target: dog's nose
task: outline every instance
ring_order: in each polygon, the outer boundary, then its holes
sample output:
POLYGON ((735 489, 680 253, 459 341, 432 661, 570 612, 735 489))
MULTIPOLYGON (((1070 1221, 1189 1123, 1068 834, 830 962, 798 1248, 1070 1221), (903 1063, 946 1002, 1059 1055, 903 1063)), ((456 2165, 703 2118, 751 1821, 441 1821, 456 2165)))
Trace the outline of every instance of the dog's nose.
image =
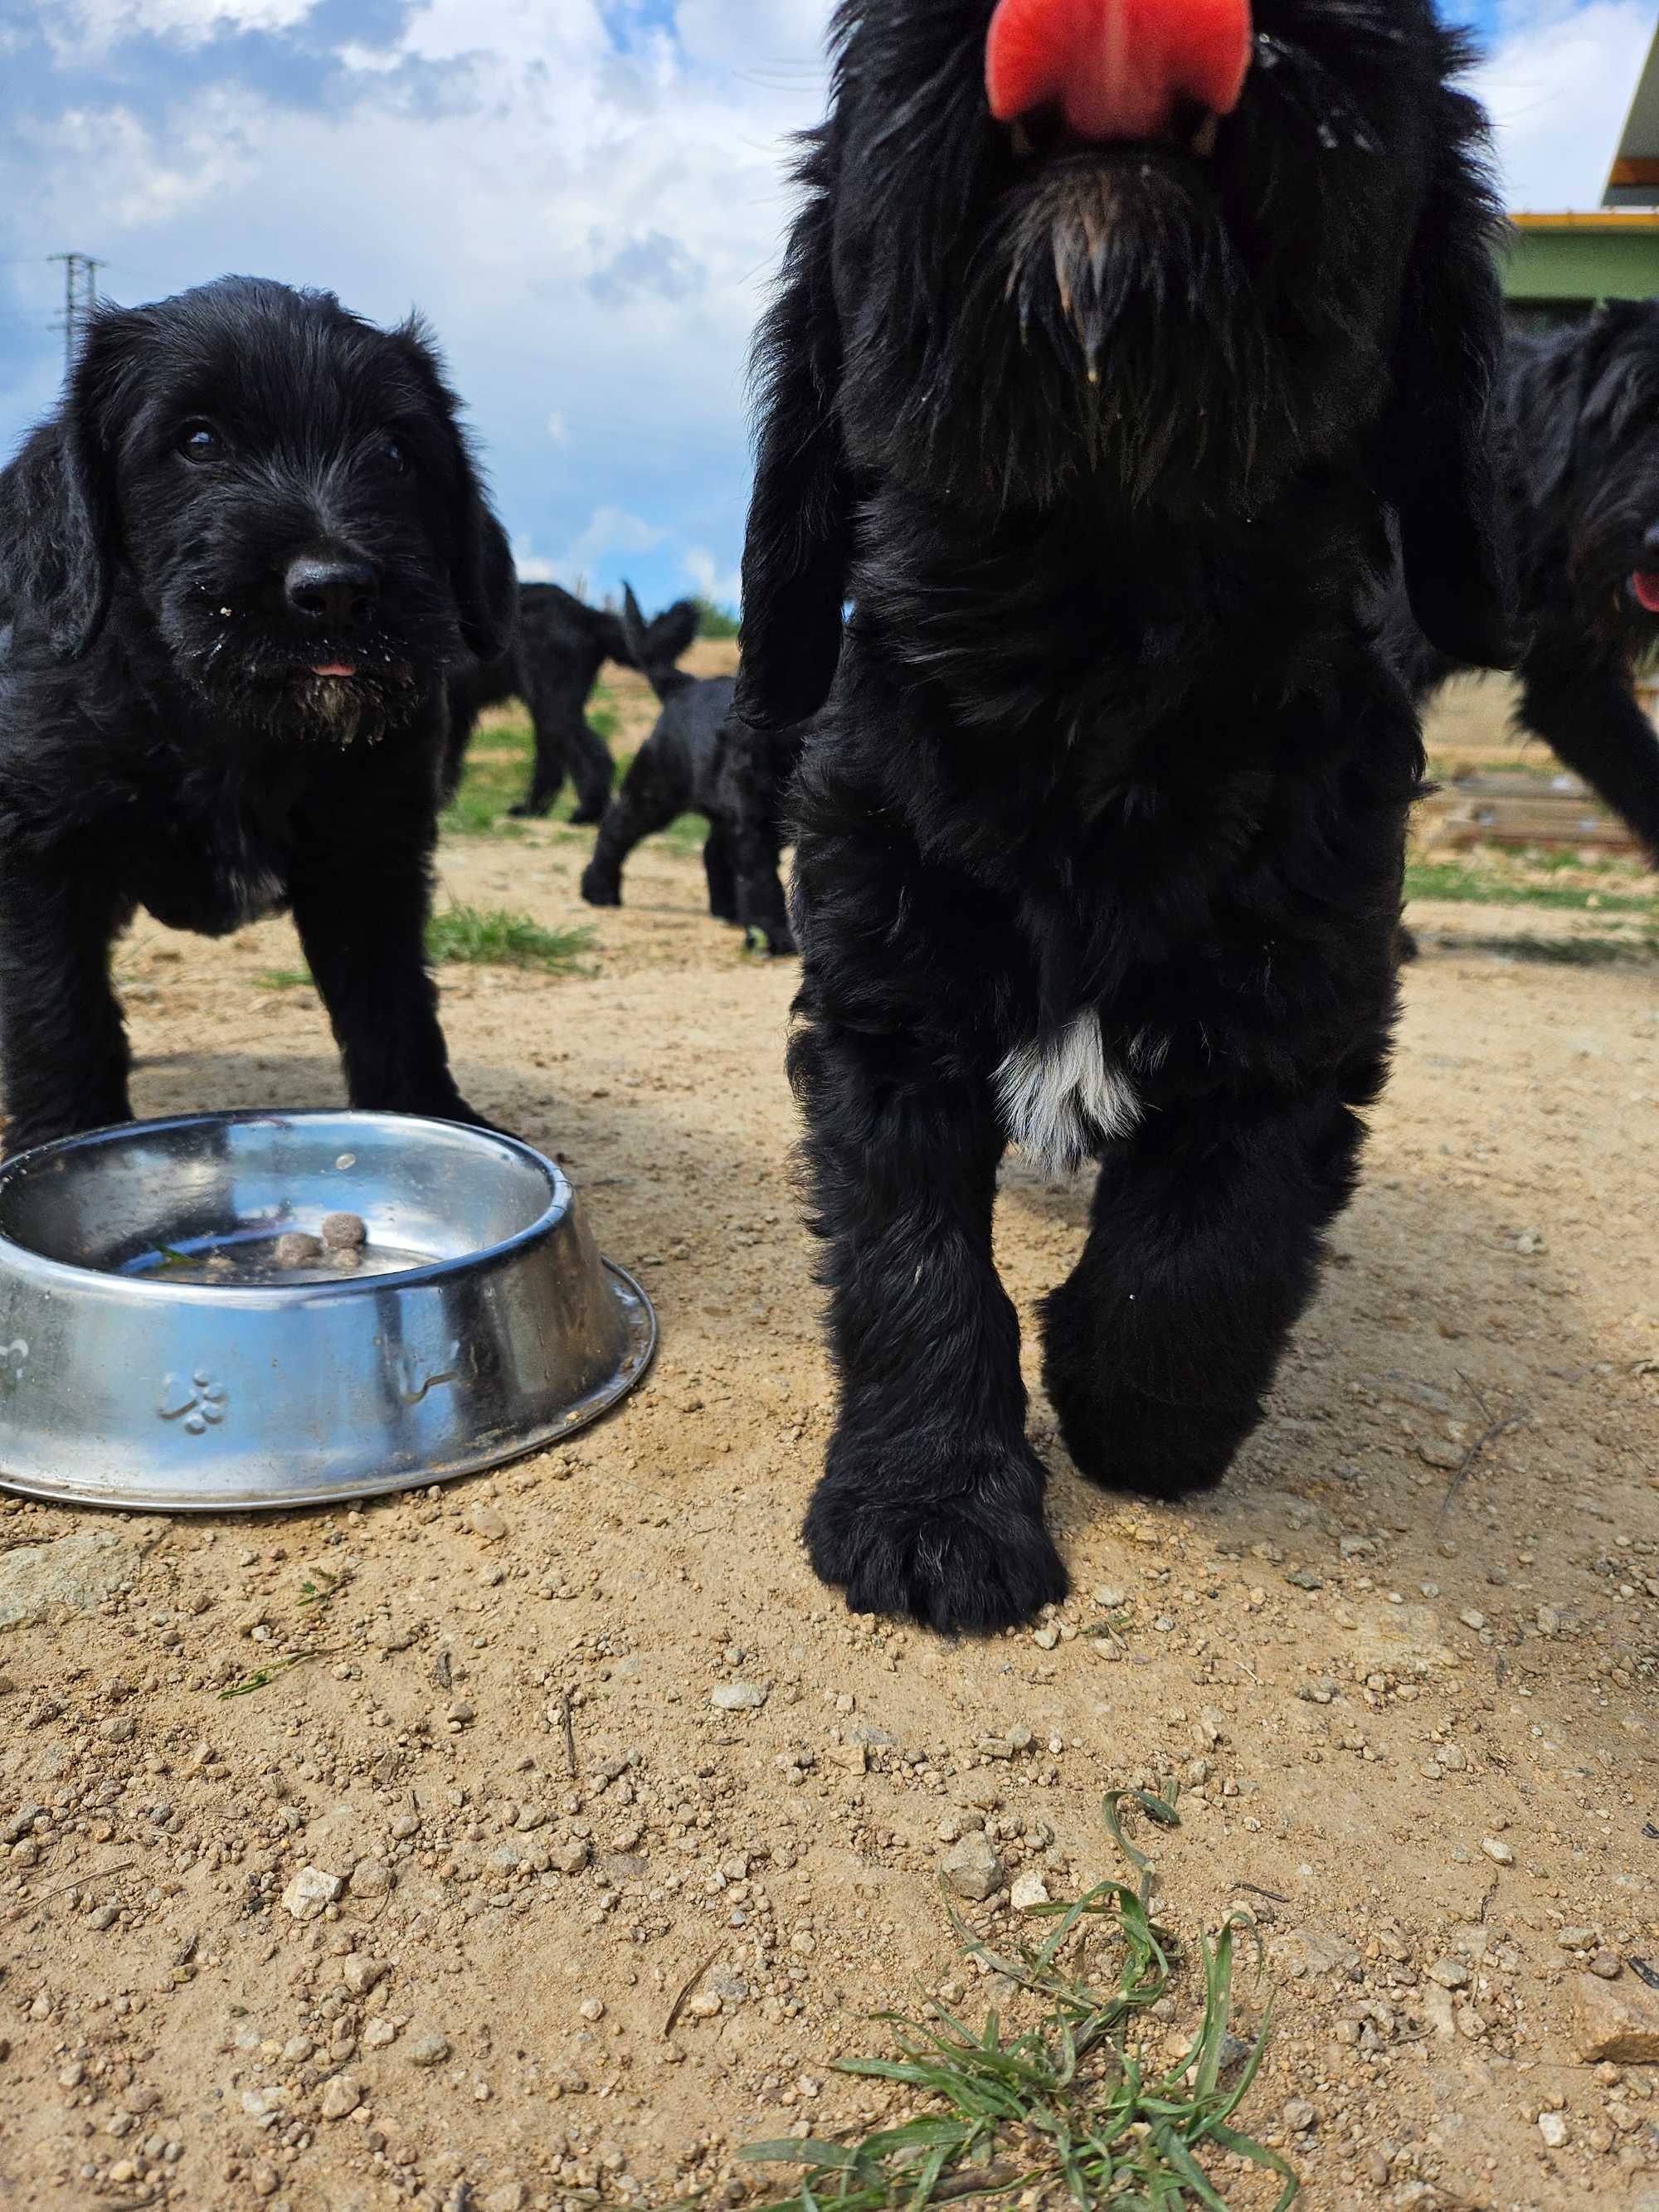
POLYGON ((1659 568, 1659 524, 1656 524, 1645 532, 1643 542, 1644 551, 1652 564, 1659 568))
POLYGON ((364 560, 346 556, 309 554, 298 556, 290 562, 284 574, 284 594, 290 611, 308 623, 337 626, 359 619, 372 611, 378 593, 375 570, 364 560))

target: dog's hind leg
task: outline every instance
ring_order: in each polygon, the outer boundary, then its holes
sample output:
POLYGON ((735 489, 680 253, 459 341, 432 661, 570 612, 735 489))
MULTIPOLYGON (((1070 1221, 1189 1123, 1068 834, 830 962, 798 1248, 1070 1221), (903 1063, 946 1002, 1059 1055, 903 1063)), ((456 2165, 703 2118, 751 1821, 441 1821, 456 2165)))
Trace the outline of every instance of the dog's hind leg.
POLYGON ((0 857, 0 1079, 3 1080, 4 1151, 11 1155, 41 1143, 125 1121, 131 1116, 127 1088, 130 1055, 121 1015, 109 978, 109 945, 127 915, 89 871, 67 865, 47 872, 7 854, 0 857))
MULTIPOLYGON (((1084 1475, 1109 1487, 1170 1498, 1215 1485, 1258 1421, 1286 1338, 1316 1285, 1321 1231, 1351 1195, 1363 1127, 1335 1086, 1292 1103, 1211 1100, 1148 1115, 1132 1137, 1109 1150, 1098 1176, 1090 1236, 1074 1273, 1044 1302, 1044 1383, 1073 1459, 1084 1475)), ((1350 1088, 1350 1097, 1371 1094, 1381 1064, 1350 1088)))
POLYGON ((618 906, 622 903, 622 870, 630 853, 643 838, 665 828, 684 811, 689 796, 680 778, 670 773, 648 739, 633 763, 620 790, 605 808, 592 858, 581 878, 580 894, 586 902, 597 907, 618 906))
POLYGON ((729 824, 716 819, 713 823, 702 853, 711 916, 717 920, 734 923, 738 918, 737 881, 732 854, 729 824))
POLYGON ((605 811, 614 781, 615 761, 605 741, 583 715, 568 734, 566 744, 566 763, 576 791, 578 803, 570 817, 574 824, 599 823, 605 811))
POLYGON ((1564 648, 1540 636, 1525 662, 1518 722, 1538 736, 1624 820, 1641 840, 1653 865, 1659 866, 1659 734, 1635 700, 1623 670, 1585 663, 1584 652, 1571 643, 1564 648))

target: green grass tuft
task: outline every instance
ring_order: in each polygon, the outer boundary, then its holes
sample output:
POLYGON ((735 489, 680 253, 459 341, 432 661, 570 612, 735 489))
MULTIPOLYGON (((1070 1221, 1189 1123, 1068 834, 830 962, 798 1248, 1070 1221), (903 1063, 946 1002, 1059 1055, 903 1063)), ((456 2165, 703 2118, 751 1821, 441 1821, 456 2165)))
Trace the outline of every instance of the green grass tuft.
POLYGON ((1655 896, 1583 890, 1530 881, 1451 863, 1419 861, 1407 864, 1405 885, 1407 898, 1498 905, 1529 905, 1551 911, 1652 914, 1659 919, 1659 900, 1655 896))
POLYGON ((1107 1826, 1142 1875, 1138 1887, 1108 1881, 1074 1902, 1046 1908, 1054 1929, 1040 1948, 999 1956, 951 1910, 964 1952, 1017 1987, 1020 2002, 1041 2014, 1034 2025, 1016 2030, 991 2011, 978 2033, 938 2002, 920 2020, 885 2013, 898 2056, 836 2062, 839 2071, 903 2087, 921 2109, 903 2123, 851 2142, 787 2139, 748 2146, 744 2160, 802 2168, 799 2186, 766 2206, 766 2212, 908 2212, 966 2197, 999 2198, 1029 2190, 1036 2202, 1110 2206, 1114 2212, 1228 2212, 1207 2154, 1225 2151, 1278 2178, 1283 2185, 1273 2212, 1286 2212, 1300 2186, 1284 2159, 1231 2124, 1261 2067, 1269 2021, 1234 2064, 1228 2047, 1237 1938, 1253 1924, 1237 1916, 1197 1950, 1203 1984, 1203 2020, 1190 2048, 1173 2066, 1149 2067, 1139 2048, 1138 2021, 1167 1990, 1179 1960, 1175 1938, 1152 1918, 1149 1863, 1123 1837, 1120 1808, 1133 1803, 1164 1826, 1179 1826, 1172 1786, 1164 1794, 1117 1792, 1105 1801, 1107 1826), (1086 1973, 1091 1949, 1116 1957, 1115 1986, 1103 1986, 1086 1973))
POLYGON ((254 978, 255 987, 259 989, 272 992, 314 988, 314 981, 308 970, 302 969, 279 969, 263 972, 254 978))
POLYGON ((427 950, 431 961, 513 967, 556 974, 574 971, 593 942, 594 930, 586 926, 550 931, 526 916, 504 909, 483 909, 458 902, 434 914, 428 927, 427 950))

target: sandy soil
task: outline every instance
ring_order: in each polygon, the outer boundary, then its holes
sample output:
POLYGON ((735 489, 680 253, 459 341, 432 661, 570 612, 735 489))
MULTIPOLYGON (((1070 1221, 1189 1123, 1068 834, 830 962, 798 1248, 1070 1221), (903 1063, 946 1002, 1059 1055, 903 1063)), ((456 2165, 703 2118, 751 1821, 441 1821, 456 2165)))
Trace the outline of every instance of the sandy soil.
MULTIPOLYGON (((792 979, 703 915, 696 860, 656 845, 636 857, 624 910, 589 917, 574 894, 586 839, 557 827, 445 850, 451 894, 598 931, 581 975, 446 969, 448 1033, 471 1097, 568 1164, 606 1249, 647 1282, 664 1329, 656 1370, 620 1414, 551 1455, 440 1492, 286 1518, 150 1520, 0 1505, 0 2198, 6 2205, 337 2212, 738 2200, 736 2146, 894 2109, 830 2063, 884 2043, 865 2014, 944 1989, 981 2007, 981 1977, 958 1960, 937 1878, 955 1836, 982 1822, 1009 1876, 1036 1869, 1057 1896, 1120 1869, 1098 1814, 1105 1788, 1179 1777, 1182 1826, 1157 1841, 1164 1917, 1188 1933, 1245 1904, 1266 1933, 1275 2039, 1245 2115, 1296 2162, 1311 2206, 1659 2208, 1659 2063, 1589 2063, 1585 1996, 1649 2011, 1658 2058, 1659 1790, 1659 1002, 1651 963, 1562 968, 1470 948, 1518 927, 1572 933, 1583 918, 1451 904, 1414 915, 1426 935, 1362 1188, 1260 1434, 1216 1498, 1159 1511, 1082 1486, 1033 1402, 1076 1597, 1038 1631, 968 1647, 852 1618, 809 1577, 794 1533, 826 1433, 830 1391, 788 1165, 793 1121, 780 1066, 792 979), (247 1695, 221 1695, 276 1655, 323 1651, 247 1695), (321 1567, 338 1581, 319 1620, 298 1601, 321 1567), (712 1693, 738 1684, 764 1698, 726 1711, 712 1693)), ((283 924, 209 946, 143 927, 121 953, 144 1110, 339 1097, 327 1029, 312 993, 256 987, 297 957, 283 924)), ((1000 1259, 1025 1316, 1081 1244, 1086 1193, 1013 1164, 1000 1206, 1000 1259)), ((643 705, 624 696, 620 743, 636 742, 643 705)), ((969 1914, 1006 1934, 1006 1893, 969 1914)))

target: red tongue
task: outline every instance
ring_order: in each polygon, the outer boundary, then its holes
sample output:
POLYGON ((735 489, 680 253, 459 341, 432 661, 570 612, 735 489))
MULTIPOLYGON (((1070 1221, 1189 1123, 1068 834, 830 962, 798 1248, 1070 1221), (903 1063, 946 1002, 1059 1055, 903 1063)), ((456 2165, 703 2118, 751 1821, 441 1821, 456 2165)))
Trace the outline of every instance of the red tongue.
POLYGON ((321 678, 349 678, 356 675, 355 665, 337 663, 314 665, 311 672, 314 675, 321 678))
POLYGON ((1250 0, 999 0, 987 40, 987 86, 992 113, 1006 123, 1051 102, 1057 103, 1069 128, 1091 140, 1141 139, 1159 137, 1170 127, 1178 101, 1190 100, 1217 114, 1230 113, 1240 97, 1251 51, 1250 0))
POLYGON ((1659 572, 1636 571, 1631 578, 1631 587, 1634 596, 1645 611, 1659 615, 1659 572))

